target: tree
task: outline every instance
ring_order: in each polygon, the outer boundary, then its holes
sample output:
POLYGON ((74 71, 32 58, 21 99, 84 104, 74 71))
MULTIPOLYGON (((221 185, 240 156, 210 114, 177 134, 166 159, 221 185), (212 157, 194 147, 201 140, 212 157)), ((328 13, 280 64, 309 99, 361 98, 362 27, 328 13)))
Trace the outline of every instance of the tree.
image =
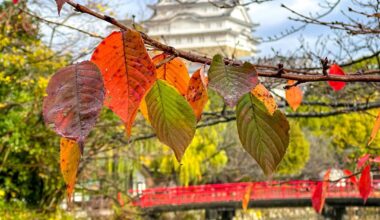
POLYGON ((44 125, 41 112, 43 95, 51 72, 67 64, 68 56, 58 56, 42 43, 38 31, 38 22, 28 15, 21 13, 8 2, 2 2, 0 6, 0 15, 1 19, 0 26, 0 109, 0 158, 0 175, 1 201, 8 203, 15 200, 20 202, 25 201, 30 206, 49 208, 56 205, 54 201, 62 196, 64 184, 60 177, 54 174, 60 171, 56 160, 58 153, 54 147, 58 144, 57 139, 44 125))
MULTIPOLYGON (((114 200, 117 193, 128 180, 118 181, 127 168, 131 174, 136 166, 150 175, 178 174, 174 171, 180 170, 179 177, 167 178, 173 181, 186 184, 200 182, 199 176, 211 172, 197 165, 206 163, 217 169, 227 167, 233 158, 226 159, 224 145, 219 148, 214 141, 218 128, 206 128, 199 130, 207 133, 207 139, 196 135, 194 140, 195 129, 233 121, 237 121, 239 140, 247 152, 252 155, 265 174, 270 175, 278 168, 279 173, 288 174, 303 168, 308 155, 308 144, 303 135, 298 123, 294 123, 289 136, 289 123, 285 116, 301 118, 336 116, 331 122, 337 124, 344 121, 342 127, 347 127, 346 121, 356 121, 355 117, 339 115, 353 111, 365 111, 379 107, 376 85, 360 88, 359 83, 354 83, 345 87, 345 93, 333 92, 322 81, 357 82, 380 82, 378 67, 373 70, 365 69, 358 74, 355 65, 379 56, 372 55, 341 64, 346 68, 346 74, 338 75, 331 69, 329 59, 318 59, 322 67, 310 66, 285 68, 289 63, 267 64, 268 60, 254 64, 228 59, 216 54, 213 59, 179 50, 161 43, 120 23, 114 18, 99 14, 85 6, 69 1, 68 3, 79 12, 88 14, 119 27, 122 31, 113 33, 108 37, 95 49, 91 60, 94 64, 91 68, 93 76, 89 77, 88 62, 71 65, 57 72, 50 82, 44 111, 45 121, 49 124, 54 124, 53 129, 62 136, 77 141, 82 151, 84 146, 83 159, 78 171, 82 180, 80 190, 92 191, 84 180, 98 177, 100 189, 106 189, 106 196, 114 200), (183 86, 189 82, 175 74, 170 76, 156 74, 156 69, 169 66, 183 67, 178 57, 194 62, 210 65, 208 80, 202 75, 193 80, 198 80, 198 86, 183 86), (303 103, 298 113, 289 110, 283 97, 276 100, 264 89, 263 93, 250 92, 263 84, 275 93, 278 88, 283 86, 283 79, 299 80, 287 85, 285 89, 307 85, 303 103), (164 154, 153 160, 148 155, 157 149, 160 155, 165 149, 146 142, 143 148, 138 150, 129 148, 136 142, 157 136, 160 141, 173 149, 176 158, 183 161, 184 167, 170 163, 174 156, 164 154), (220 104, 215 108, 207 109, 198 123, 192 103, 198 100, 205 93, 207 85, 209 89, 215 90, 225 101, 227 105, 216 99, 211 99, 211 105, 220 104), (93 98, 86 88, 90 88, 93 93, 104 88, 106 92, 105 104, 122 119, 122 123, 108 110, 101 110, 98 104, 104 101, 102 96, 93 98), (146 125, 139 116, 135 119, 142 100, 146 102, 149 121, 153 129, 146 125), (145 45, 161 50, 163 58, 159 63, 151 61, 145 45), (104 159, 107 163, 91 168, 90 163, 104 159), (76 89, 62 92, 62 83, 76 89), (95 171, 99 167, 106 167, 111 172, 95 171), (196 92, 190 100, 187 93, 190 89, 196 92), (91 133, 89 133, 99 115, 99 122, 91 133), (69 104, 61 100, 75 97, 69 104), (85 110, 81 109, 84 102, 90 103, 85 110), (102 73, 105 86, 99 82, 102 73), (85 77, 92 78, 91 83, 86 83, 85 77), (285 114, 276 108, 286 108, 285 114), (111 174, 116 182, 107 179, 111 174), (122 126, 126 126, 127 139, 122 126), (128 149, 120 149, 124 145, 129 145, 128 149), (361 89, 359 94, 347 91, 355 91, 361 89), (71 81, 67 80, 67 75, 71 75, 71 81), (257 83, 260 75, 262 84, 257 83), (130 158, 134 159, 129 162, 124 161, 130 158), (195 162, 192 168, 189 162, 195 162), (189 144, 191 146, 184 155, 189 144), (363 94, 369 94, 365 99, 363 94), (131 130, 133 123, 135 130, 131 130), (132 136, 137 133, 142 135, 132 136)), ((310 120, 303 120, 300 124, 318 135, 319 124, 310 120)), ((341 143, 342 138, 338 138, 331 143, 341 143)), ((213 178, 208 178, 207 182, 218 182, 213 178)), ((364 139, 365 134, 361 133, 357 137, 364 139)), ((234 3, 220 6, 233 7, 234 3)), ((18 91, 25 89, 19 85, 18 91)), ((4 109, 8 109, 10 105, 6 104, 4 109)), ((60 5, 67 1, 58 1, 60 5)), ((245 180, 240 174, 239 180, 245 180)), ((368 126, 364 129, 368 133, 368 126)), ((6 131, 12 128, 6 127, 6 131)))

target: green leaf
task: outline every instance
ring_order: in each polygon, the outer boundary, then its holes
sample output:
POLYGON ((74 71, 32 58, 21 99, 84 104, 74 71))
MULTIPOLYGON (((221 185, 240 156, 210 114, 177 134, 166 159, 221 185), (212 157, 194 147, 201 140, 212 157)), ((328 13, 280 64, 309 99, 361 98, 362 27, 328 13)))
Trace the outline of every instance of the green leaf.
POLYGON ((159 140, 165 144, 172 148, 178 161, 180 161, 186 149, 191 142, 194 136, 196 128, 196 119, 193 110, 184 97, 180 95, 174 87, 162 80, 157 80, 154 85, 146 96, 146 100, 149 118, 159 140))
POLYGON ((254 66, 247 62, 240 66, 233 66, 225 65, 223 59, 222 55, 216 54, 213 58, 208 74, 209 80, 209 85, 211 89, 215 90, 218 94, 222 96, 227 104, 231 107, 235 105, 242 95, 250 91, 257 85, 259 81, 257 72, 254 66))
POLYGON ((276 169, 278 165, 283 158, 287 149, 289 142, 289 124, 286 118, 282 112, 277 109, 272 116, 270 115, 263 103, 250 93, 248 93, 240 99, 236 109, 237 119, 237 126, 240 139, 241 142, 246 151, 256 160, 266 175, 271 175, 276 169))

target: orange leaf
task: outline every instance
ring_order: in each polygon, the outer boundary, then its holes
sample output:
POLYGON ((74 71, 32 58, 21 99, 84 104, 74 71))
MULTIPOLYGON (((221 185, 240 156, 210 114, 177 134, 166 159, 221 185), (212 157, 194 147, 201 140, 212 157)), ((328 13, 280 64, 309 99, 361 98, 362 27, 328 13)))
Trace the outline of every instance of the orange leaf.
POLYGON ((276 111, 277 107, 277 105, 273 97, 270 93, 264 86, 263 84, 259 83, 259 84, 255 86, 255 88, 251 91, 253 95, 257 98, 262 102, 263 102, 265 106, 270 114, 271 116, 276 111))
POLYGON ((67 200, 69 204, 71 204, 71 200, 75 185, 77 172, 80 160, 81 155, 80 150, 78 144, 74 141, 69 139, 63 138, 61 138, 60 143, 60 166, 63 177, 66 184, 67 196, 67 200))
POLYGON ((123 207, 125 203, 124 202, 123 197, 122 199, 122 194, 123 193, 119 192, 117 194, 117 200, 120 206, 123 207))
POLYGON ((114 32, 101 42, 94 52, 92 57, 92 61, 97 64, 102 73, 106 90, 106 94, 105 105, 118 115, 122 119, 125 124, 128 136, 130 135, 131 129, 140 103, 144 96, 152 86, 156 79, 156 72, 155 67, 147 52, 139 32, 131 30, 120 32, 114 32))
MULTIPOLYGON (((288 103, 293 110, 294 111, 298 110, 297 109, 301 104, 303 96, 303 93, 301 89, 297 86, 293 86, 291 87, 285 91, 286 93, 286 99, 288 103)), ((295 85, 293 84, 297 82, 293 80, 289 80, 288 83, 288 85, 295 85)))
POLYGON ((242 208, 244 212, 246 212, 248 208, 248 206, 250 199, 253 186, 253 184, 250 184, 246 187, 245 192, 243 196, 242 203, 242 208))
MULTIPOLYGON (((157 78, 160 79, 167 81, 170 84, 176 88, 181 95, 186 95, 190 78, 187 68, 184 62, 179 58, 174 58, 174 59, 164 64, 158 68, 157 69, 157 78)), ((159 64, 160 63, 168 57, 169 56, 165 54, 161 54, 154 57, 153 56, 153 61, 155 65, 159 64)))
POLYGON ((325 174, 323 180, 323 181, 318 182, 316 187, 312 195, 312 205, 316 212, 321 213, 323 209, 325 203, 325 199, 326 197, 329 184, 328 179, 329 181, 330 172, 330 168, 325 174))
POLYGON ((377 116, 376 120, 374 124, 374 126, 371 133, 370 138, 367 145, 370 145, 375 138, 377 134, 380 127, 380 111, 377 116))
POLYGON ((357 164, 357 169, 361 169, 363 166, 369 159, 371 155, 369 154, 365 154, 359 158, 357 164))
MULTIPOLYGON (((330 67, 329 72, 330 75, 345 75, 344 71, 343 70, 340 66, 336 64, 332 64, 330 67)), ((328 81, 328 84, 336 91, 343 89, 346 83, 345 82, 337 81, 328 81)))
POLYGON ((205 86, 203 82, 201 76, 204 68, 200 68, 192 75, 190 80, 188 90, 186 96, 187 101, 190 103, 198 120, 199 121, 201 117, 203 109, 206 104, 208 100, 207 88, 205 86))
POLYGON ((364 201, 364 203, 366 202, 371 192, 372 188, 372 179, 370 171, 370 165, 368 165, 362 170, 360 179, 359 180, 359 186, 358 186, 360 194, 364 201))

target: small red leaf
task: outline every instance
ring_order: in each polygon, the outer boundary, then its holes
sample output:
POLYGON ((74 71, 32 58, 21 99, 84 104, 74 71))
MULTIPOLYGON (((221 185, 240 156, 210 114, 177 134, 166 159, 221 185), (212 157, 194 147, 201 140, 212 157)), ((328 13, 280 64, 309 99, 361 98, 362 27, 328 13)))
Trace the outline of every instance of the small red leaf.
POLYGON ((358 185, 357 180, 355 175, 353 175, 353 174, 350 170, 346 169, 342 171, 344 172, 344 173, 348 178, 348 175, 350 180, 353 184, 358 185))
POLYGON ((359 182, 359 186, 358 186, 360 194, 364 201, 365 204, 371 192, 372 188, 372 179, 370 171, 370 165, 367 165, 362 171, 361 176, 359 182))
POLYGON ((316 212, 321 213, 325 203, 325 200, 329 184, 328 179, 329 181, 330 170, 330 168, 325 174, 323 180, 323 181, 318 182, 316 187, 312 195, 311 201, 312 199, 312 205, 316 212))
POLYGON ((60 13, 64 4, 69 0, 55 0, 57 5, 58 13, 60 16, 60 13))
POLYGON ((367 162, 370 157, 370 154, 364 154, 363 156, 358 159, 357 165, 357 169, 361 169, 366 162, 367 162))
POLYGON ((372 162, 379 163, 380 163, 380 156, 376 156, 372 161, 372 162))
MULTIPOLYGON (((329 70, 329 74, 332 75, 345 75, 345 74, 343 70, 340 66, 336 64, 332 64, 329 70)), ((346 83, 345 82, 335 81, 328 81, 329 85, 336 91, 340 90, 344 87, 346 83)))
POLYGON ((18 0, 13 0, 13 3, 16 4, 18 3, 18 0))

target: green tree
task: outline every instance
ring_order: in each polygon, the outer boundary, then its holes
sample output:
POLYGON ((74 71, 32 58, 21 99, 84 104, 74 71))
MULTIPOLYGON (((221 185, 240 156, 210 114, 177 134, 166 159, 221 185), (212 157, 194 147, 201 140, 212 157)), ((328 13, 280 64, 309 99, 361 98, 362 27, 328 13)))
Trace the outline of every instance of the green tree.
POLYGON ((58 138, 44 126, 42 115, 42 100, 49 76, 59 68, 67 64, 67 56, 58 56, 41 42, 41 36, 38 32, 38 22, 20 11, 10 2, 2 2, 0 6, 0 124, 0 201, 8 202, 12 201, 26 203, 27 206, 49 208, 57 204, 57 200, 62 194, 63 183, 59 174, 58 156, 58 138))

